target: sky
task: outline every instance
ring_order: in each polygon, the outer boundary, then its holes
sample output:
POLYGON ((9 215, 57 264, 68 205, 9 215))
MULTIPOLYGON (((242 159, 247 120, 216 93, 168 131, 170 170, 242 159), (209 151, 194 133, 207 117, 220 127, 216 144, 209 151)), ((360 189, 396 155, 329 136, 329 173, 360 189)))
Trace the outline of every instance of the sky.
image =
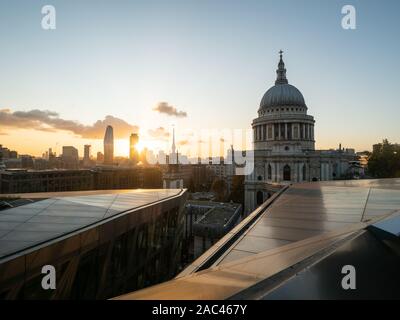
POLYGON ((295 85, 303 94, 310 114, 315 117, 316 147, 320 149, 335 148, 340 145, 362 151, 385 138, 392 142, 400 142, 400 108, 399 104, 400 44, 398 40, 400 21, 397 16, 400 8, 400 1, 356 0, 339 1, 333 0, 208 0, 154 1, 48 0, 44 1, 0 0, 0 143, 21 153, 40 155, 50 147, 61 153, 62 145, 75 145, 83 156, 83 144, 91 144, 93 153, 101 151, 105 125, 112 124, 116 130, 116 155, 127 155, 129 132, 139 132, 141 147, 170 150, 172 127, 176 130, 177 144, 181 151, 192 156, 196 154, 199 132, 207 130, 249 130, 257 112, 262 95, 275 81, 279 49, 283 50, 289 83, 295 85), (44 30, 41 25, 43 5, 53 5, 56 10, 56 30, 44 30), (356 30, 342 29, 342 6, 352 4, 356 10, 356 30))

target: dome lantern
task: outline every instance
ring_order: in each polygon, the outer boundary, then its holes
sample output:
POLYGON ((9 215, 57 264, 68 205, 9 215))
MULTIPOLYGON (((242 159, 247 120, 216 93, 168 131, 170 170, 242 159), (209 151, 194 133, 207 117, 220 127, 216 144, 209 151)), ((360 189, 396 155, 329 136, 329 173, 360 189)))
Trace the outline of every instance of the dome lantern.
POLYGON ((280 60, 278 64, 278 68, 276 72, 277 74, 277 78, 275 82, 275 85, 282 84, 288 84, 288 81, 286 77, 286 72, 285 65, 282 58, 283 51, 281 49, 279 52, 280 56, 280 60))
POLYGON ((289 84, 286 75, 286 70, 284 62, 282 58, 283 51, 282 50, 278 53, 280 54, 280 60, 278 64, 278 69, 276 70, 277 78, 274 86, 269 89, 264 95, 261 101, 260 105, 260 109, 264 109, 276 107, 294 106, 307 108, 304 98, 301 92, 294 86, 289 84))

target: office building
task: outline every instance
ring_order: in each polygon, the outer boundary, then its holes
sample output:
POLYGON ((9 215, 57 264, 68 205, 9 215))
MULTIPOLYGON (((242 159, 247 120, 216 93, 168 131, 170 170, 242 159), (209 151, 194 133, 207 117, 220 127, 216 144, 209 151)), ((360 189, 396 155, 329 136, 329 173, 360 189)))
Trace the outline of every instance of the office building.
POLYGON ((62 149, 62 153, 61 158, 63 163, 63 167, 67 169, 77 169, 79 166, 79 158, 78 151, 75 147, 71 146, 63 146, 62 149))
POLYGON ((114 160, 114 144, 113 127, 111 126, 107 126, 104 138, 104 164, 108 165, 112 165, 114 160))
POLYGON ((90 190, 94 188, 93 179, 93 173, 89 170, 30 170, 17 169, 13 170, 5 170, 0 172, 0 191, 4 194, 24 193, 45 192, 67 191, 90 190))
POLYGON ((87 167, 88 166, 90 166, 91 162, 91 145, 84 145, 84 152, 83 165, 87 167))
POLYGON ((129 169, 119 168, 99 168, 91 170, 86 169, 76 170, 24 170, 20 169, 10 170, 2 170, 0 173, 0 192, 4 194, 47 192, 72 191, 113 189, 162 188, 162 175, 160 169, 151 167, 145 168, 138 167, 129 169))
POLYGON ((138 134, 131 133, 133 134, 130 135, 129 146, 129 159, 135 164, 137 164, 139 161, 139 153, 136 148, 137 143, 139 142, 139 138, 138 134))

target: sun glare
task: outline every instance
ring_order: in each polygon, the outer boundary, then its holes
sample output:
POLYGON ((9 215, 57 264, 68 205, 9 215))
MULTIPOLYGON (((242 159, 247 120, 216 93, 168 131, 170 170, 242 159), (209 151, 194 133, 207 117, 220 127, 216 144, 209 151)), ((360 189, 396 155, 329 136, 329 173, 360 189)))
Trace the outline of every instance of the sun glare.
MULTIPOLYGON (((129 141, 125 139, 120 139, 122 140, 115 140, 115 152, 116 156, 120 156, 127 157, 129 156, 129 150, 130 146, 129 145, 129 141)), ((140 140, 136 146, 136 150, 140 152, 142 151, 145 146, 146 148, 146 143, 140 140)))
POLYGON ((118 156, 128 157, 129 155, 129 141, 125 139, 119 139, 114 141, 115 155, 118 156))
POLYGON ((139 141, 136 146, 136 151, 137 149, 140 153, 146 146, 145 141, 139 140, 139 141))

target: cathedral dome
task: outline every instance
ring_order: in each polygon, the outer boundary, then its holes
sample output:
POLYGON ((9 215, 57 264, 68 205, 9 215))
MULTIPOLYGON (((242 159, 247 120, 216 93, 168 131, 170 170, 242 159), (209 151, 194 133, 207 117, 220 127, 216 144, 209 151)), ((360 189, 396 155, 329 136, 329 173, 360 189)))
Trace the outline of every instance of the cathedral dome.
POLYGON ((269 89, 264 95, 261 101, 260 106, 262 108, 266 108, 280 106, 299 106, 306 107, 305 103, 304 98, 301 92, 297 88, 292 85, 288 84, 277 84, 269 89))
POLYGON ((280 53, 280 60, 278 65, 277 74, 277 79, 274 86, 269 89, 264 95, 261 101, 260 106, 262 109, 279 106, 293 106, 306 107, 305 101, 302 94, 295 86, 288 84, 288 81, 286 77, 286 71, 284 63, 282 59, 282 50, 280 53))

